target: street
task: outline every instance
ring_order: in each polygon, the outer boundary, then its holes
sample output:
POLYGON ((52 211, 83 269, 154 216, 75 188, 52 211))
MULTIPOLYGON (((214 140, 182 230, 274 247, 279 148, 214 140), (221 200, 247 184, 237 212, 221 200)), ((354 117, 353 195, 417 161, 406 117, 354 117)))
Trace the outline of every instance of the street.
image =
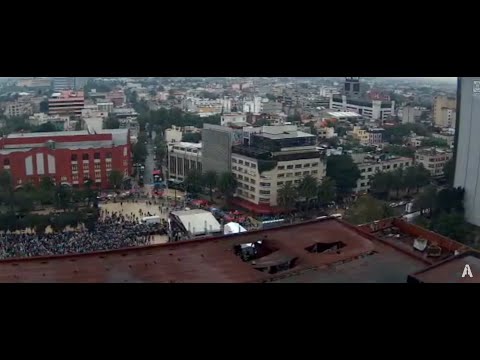
POLYGON ((147 185, 152 185, 153 183, 153 172, 155 168, 154 153, 152 144, 150 142, 146 145, 148 153, 148 154, 146 158, 144 166, 145 166, 144 180, 144 184, 147 185))

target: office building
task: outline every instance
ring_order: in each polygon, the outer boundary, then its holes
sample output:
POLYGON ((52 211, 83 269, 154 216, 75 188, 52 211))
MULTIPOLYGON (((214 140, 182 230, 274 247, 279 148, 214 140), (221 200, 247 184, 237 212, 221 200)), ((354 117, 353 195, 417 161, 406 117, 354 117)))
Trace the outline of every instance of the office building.
POLYGON ((245 139, 244 145, 233 146, 232 153, 232 172, 238 183, 236 194, 242 200, 239 204, 254 212, 267 210, 278 206, 278 190, 287 184, 297 186, 306 175, 311 175, 320 182, 325 175, 326 169, 324 162, 320 159, 320 155, 316 147, 316 136, 299 131, 295 125, 286 125, 284 126, 266 126, 259 128, 260 132, 250 134, 249 139, 245 139))
POLYGON ((164 137, 167 144, 175 142, 180 142, 182 141, 183 133, 181 128, 173 125, 172 128, 167 129, 166 128, 164 137))
POLYGON ((103 101, 97 101, 97 104, 96 104, 100 112, 101 111, 109 113, 112 112, 114 107, 114 103, 113 102, 103 101))
POLYGON ((416 117, 415 107, 411 106, 404 106, 402 110, 402 114, 401 118, 402 120, 402 124, 413 123, 415 123, 416 117))
POLYGON ((452 158, 453 154, 451 150, 440 149, 436 148, 424 148, 422 149, 418 149, 415 154, 415 161, 417 164, 421 164, 430 172, 432 177, 442 177, 444 174, 444 168, 446 163, 452 158))
POLYGON ((383 140, 383 135, 384 129, 382 128, 371 128, 367 130, 368 138, 368 145, 378 145, 382 144, 383 140))
POLYGON ((36 113, 29 117, 29 123, 34 126, 38 126, 47 123, 51 123, 55 126, 58 131, 65 131, 72 130, 70 126, 70 116, 49 115, 44 113, 36 113))
POLYGON ((169 179, 183 181, 190 171, 196 170, 202 173, 202 145, 198 143, 177 142, 179 143, 174 143, 168 144, 168 163, 169 179))
POLYGON ((370 188, 370 179, 378 172, 388 172, 397 170, 399 168, 406 168, 413 165, 413 159, 404 157, 390 156, 385 157, 375 156, 370 156, 366 154, 358 154, 354 157, 354 161, 357 165, 360 172, 361 176, 357 181, 357 185, 353 192, 360 193, 366 193, 370 188))
POLYGON ((30 182, 37 185, 43 177, 48 176, 57 184, 66 184, 76 187, 81 187, 87 179, 91 179, 97 188, 109 188, 108 179, 111 170, 118 170, 128 177, 131 173, 132 157, 128 130, 116 129, 118 130, 102 130, 96 134, 85 131, 57 132, 45 133, 24 133, 12 134, 0 139, 0 170, 10 170, 14 185, 18 187, 30 182))
POLYGON ((84 107, 85 103, 84 94, 82 91, 77 92, 71 91, 64 91, 52 94, 52 95, 48 100, 48 113, 51 115, 63 115, 80 116, 84 107))
POLYGON ((61 91, 70 90, 74 90, 75 88, 75 78, 73 77, 54 77, 53 80, 53 90, 57 92, 61 91))
POLYGON ((433 118, 435 126, 440 127, 445 127, 454 128, 456 121, 456 109, 457 105, 456 102, 456 98, 443 95, 438 96, 434 97, 432 106, 433 118))
POLYGON ((213 125, 205 123, 202 132, 202 165, 204 171, 215 171, 219 174, 231 171, 231 162, 232 146, 236 144, 242 144, 243 140, 243 127, 213 125))

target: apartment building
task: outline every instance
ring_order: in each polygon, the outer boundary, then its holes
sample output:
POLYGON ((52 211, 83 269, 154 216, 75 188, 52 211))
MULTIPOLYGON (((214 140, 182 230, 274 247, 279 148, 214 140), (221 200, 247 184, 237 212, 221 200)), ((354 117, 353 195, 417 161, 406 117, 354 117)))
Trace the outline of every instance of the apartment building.
POLYGON ((330 103, 329 108, 345 112, 355 112, 368 119, 375 120, 385 120, 394 115, 395 113, 395 102, 393 101, 374 100, 357 98, 350 98, 345 95, 338 96, 333 94, 330 98, 330 103))
POLYGON ((112 112, 114 107, 114 103, 113 102, 103 101, 97 101, 97 104, 96 104, 99 110, 100 111, 104 112, 108 112, 108 113, 112 112))
POLYGON ((454 128, 456 121, 456 106, 457 106, 455 97, 450 97, 443 95, 438 96, 434 97, 432 105, 433 118, 435 126, 440 127, 449 127, 454 128))
POLYGON ((33 112, 32 104, 30 102, 22 101, 16 101, 14 102, 8 103, 5 108, 5 113, 4 111, 5 116, 9 117, 13 117, 27 115, 31 115, 33 112))
POLYGON ((426 169, 430 171, 432 177, 442 177, 444 174, 444 168, 446 163, 452 158, 453 154, 451 150, 440 149, 436 148, 429 148, 425 149, 420 149, 416 151, 415 156, 415 162, 423 165, 426 169))
POLYGON ((361 177, 357 180, 357 184, 354 190, 355 193, 362 193, 367 192, 370 188, 370 179, 378 172, 385 172, 394 171, 400 168, 405 168, 413 165, 413 159, 402 157, 391 156, 389 157, 370 156, 366 155, 355 157, 354 159, 360 171, 361 177))
POLYGON ((368 129, 363 129, 362 127, 358 126, 354 126, 353 130, 350 133, 353 138, 358 140, 359 141, 361 145, 368 145, 370 140, 370 136, 367 130, 368 129))
POLYGON ((202 171, 202 144, 196 143, 179 142, 177 143, 168 144, 168 155, 167 159, 168 161, 169 179, 183 181, 190 171, 195 170, 202 171))
POLYGON ((383 135, 384 129, 380 128, 372 128, 367 130, 368 138, 368 145, 378 145, 382 144, 383 140, 383 135))
POLYGON ((48 113, 51 115, 65 115, 80 116, 84 107, 85 103, 84 95, 83 91, 76 92, 74 91, 62 91, 64 92, 56 93, 52 94, 48 101, 48 113))
POLYGON ((298 185, 304 176, 310 175, 321 181, 326 174, 326 167, 316 147, 316 136, 298 131, 295 126, 264 126, 259 133, 251 133, 244 145, 233 146, 232 153, 232 172, 238 183, 236 195, 245 203, 249 203, 253 212, 260 207, 268 207, 273 208, 278 206, 278 190, 287 184, 298 185))

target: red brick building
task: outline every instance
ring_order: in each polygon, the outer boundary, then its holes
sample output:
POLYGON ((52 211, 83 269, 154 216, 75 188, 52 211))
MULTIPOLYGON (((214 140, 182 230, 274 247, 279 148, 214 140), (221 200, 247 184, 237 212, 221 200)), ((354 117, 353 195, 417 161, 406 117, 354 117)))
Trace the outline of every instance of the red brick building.
POLYGON ((28 182, 38 184, 42 177, 49 176, 54 180, 56 184, 63 183, 69 184, 75 187, 82 186, 87 178, 91 179, 98 188, 108 188, 108 174, 113 170, 117 170, 129 177, 132 167, 132 154, 128 128, 127 129, 105 130, 93 134, 86 131, 57 132, 45 133, 24 133, 12 134, 0 139, 0 170, 10 170, 15 186, 20 186, 28 182))

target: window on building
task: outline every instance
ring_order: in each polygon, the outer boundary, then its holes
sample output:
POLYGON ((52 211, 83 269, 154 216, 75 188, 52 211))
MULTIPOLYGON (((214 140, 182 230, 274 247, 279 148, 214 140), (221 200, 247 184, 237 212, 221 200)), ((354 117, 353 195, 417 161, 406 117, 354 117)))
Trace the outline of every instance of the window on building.
POLYGON ((387 165, 387 169, 390 169, 391 167, 391 165, 387 165))
POLYGON ((278 178, 282 178, 285 177, 285 173, 280 173, 282 174, 278 174, 278 178))
POLYGON ((251 186, 250 187, 250 191, 255 191, 255 187, 251 186))
POLYGON ((312 167, 316 167, 320 164, 318 163, 312 163, 311 165, 312 167))
POLYGON ((260 197, 259 200, 260 203, 270 203, 270 199, 268 198, 264 198, 260 197))
POLYGON ((83 161, 88 160, 89 160, 89 154, 82 154, 82 160, 85 160, 83 161))
POLYGON ((95 178, 101 178, 101 171, 95 171, 95 178))
POLYGON ((257 168, 256 164, 252 163, 251 164, 251 168, 257 169, 255 168, 257 168))
POLYGON ((106 155, 106 159, 111 159, 112 157, 112 153, 111 152, 107 152, 106 155))
POLYGON ((71 157, 71 161, 77 161, 78 156, 76 155, 78 154, 72 154, 71 157))
POLYGON ((312 169, 311 174, 318 174, 318 170, 313 170, 312 169))
POLYGON ((236 166, 232 166, 232 170, 235 170, 236 172, 237 168, 236 166))
POLYGON ((72 167, 72 172, 77 172, 78 170, 78 165, 77 164, 73 164, 72 167))
POLYGON ((291 173, 287 173, 286 175, 287 177, 291 177, 294 175, 291 173))
POLYGON ((246 166, 250 166, 250 163, 247 161, 245 161, 244 165, 246 166))
POLYGON ((310 163, 306 163, 305 165, 304 163, 304 168, 309 168, 310 167, 310 163))
POLYGON ((277 181, 277 186, 283 186, 284 182, 282 181, 278 182, 277 181))
POLYGON ((292 185, 292 182, 293 181, 289 180, 284 183, 287 185, 292 185))
POLYGON ((362 188, 363 187, 365 186, 365 183, 362 183, 360 184, 362 188))
POLYGON ((363 173, 367 170, 364 168, 359 171, 362 173, 363 173))
POLYGON ((266 190, 261 190, 258 192, 262 195, 270 195, 270 191, 266 190))
POLYGON ((285 168, 285 166, 278 166, 277 169, 280 170, 284 170, 285 168))
POLYGON ((100 153, 96 152, 95 154, 94 152, 94 159, 100 159, 101 158, 100 153))
POLYGON ((287 169, 293 169, 293 165, 289 165, 288 164, 287 169))
POLYGON ((255 195, 253 194, 249 194, 249 198, 251 199, 255 199, 255 195))
POLYGON ((397 168, 397 164, 393 164, 393 168, 397 168))
POLYGON ((404 164, 402 163, 400 163, 400 168, 403 168, 404 164))
POLYGON ((375 168, 375 171, 379 171, 380 169, 379 165, 378 167, 377 165, 375 168))
POLYGON ((429 163, 428 168, 434 168, 435 167, 434 164, 430 164, 429 163))
POLYGON ((73 174, 72 177, 72 181, 78 181, 78 174, 73 174))
POLYGON ((295 176, 301 176, 302 173, 300 172, 295 172, 295 176))
POLYGON ((265 187, 270 187, 271 184, 270 183, 260 182, 260 186, 265 187))
POLYGON ((237 194, 239 195, 243 195, 243 191, 241 189, 237 189, 237 194))
POLYGON ((238 179, 243 180, 243 175, 238 175, 238 179))
POLYGON ((243 165, 244 161, 243 163, 243 160, 239 160, 238 163, 242 165, 243 165))
POLYGON ((101 170, 101 164, 97 164, 99 163, 95 164, 94 169, 97 170, 101 170))
POLYGON ((250 183, 255 184, 256 184, 256 181, 252 178, 250 178, 250 183))
POLYGON ((408 167, 409 166, 409 162, 406 162, 405 165, 406 166, 408 167))
POLYGON ((232 161, 233 163, 237 163, 237 159, 236 158, 232 158, 232 161))
POLYGON ((368 167, 368 172, 371 172, 372 170, 371 166, 369 169, 368 167))
POLYGON ((301 168, 303 166, 300 164, 296 164, 295 166, 296 170, 297 168, 301 168))

